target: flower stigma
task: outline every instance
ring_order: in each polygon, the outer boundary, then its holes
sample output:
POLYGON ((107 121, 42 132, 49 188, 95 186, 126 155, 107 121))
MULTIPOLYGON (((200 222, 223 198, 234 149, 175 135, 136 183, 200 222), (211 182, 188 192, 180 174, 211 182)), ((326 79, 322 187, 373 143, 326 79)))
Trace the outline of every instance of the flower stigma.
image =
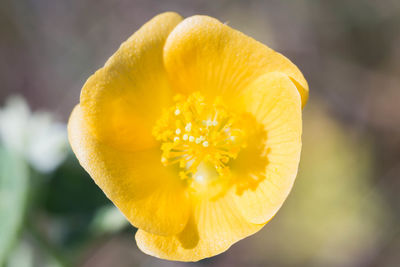
POLYGON ((188 96, 178 95, 174 97, 174 106, 164 111, 159 119, 156 123, 153 129, 153 134, 156 139, 161 142, 161 151, 162 149, 161 161, 164 166, 177 165, 182 169, 179 173, 180 178, 185 180, 190 179, 202 183, 207 181, 209 175, 201 170, 205 166, 214 170, 208 173, 215 173, 219 176, 228 177, 230 174, 229 163, 236 158, 240 150, 246 146, 246 133, 245 129, 244 116, 227 109, 221 98, 216 98, 213 102, 207 101, 198 91, 188 96))

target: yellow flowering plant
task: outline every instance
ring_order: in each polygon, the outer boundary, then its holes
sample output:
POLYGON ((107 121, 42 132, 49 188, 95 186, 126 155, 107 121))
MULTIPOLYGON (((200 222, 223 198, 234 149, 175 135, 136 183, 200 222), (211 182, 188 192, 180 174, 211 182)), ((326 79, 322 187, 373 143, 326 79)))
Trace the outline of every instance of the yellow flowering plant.
POLYGON ((164 259, 183 261, 195 261, 218 254, 226 250, 234 243, 258 231, 274 216, 285 200, 295 180, 301 153, 302 109, 308 98, 307 82, 296 66, 285 57, 253 39, 210 17, 195 16, 184 19, 176 13, 168 12, 156 16, 125 41, 104 66, 88 79, 81 92, 80 103, 73 109, 68 126, 69 141, 80 163, 112 202, 119 208, 133 226, 137 227, 136 240, 140 249, 146 253, 164 259))

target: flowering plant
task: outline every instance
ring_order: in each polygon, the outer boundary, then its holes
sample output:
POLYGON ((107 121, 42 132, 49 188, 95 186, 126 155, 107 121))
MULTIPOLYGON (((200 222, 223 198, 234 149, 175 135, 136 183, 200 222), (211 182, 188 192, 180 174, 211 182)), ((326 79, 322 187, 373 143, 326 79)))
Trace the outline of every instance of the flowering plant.
POLYGON ((196 261, 223 252, 236 242, 260 230, 276 213, 288 195, 296 176, 301 151, 302 109, 308 98, 308 86, 301 72, 287 58, 213 18, 205 16, 195 16, 183 19, 178 14, 169 12, 155 17, 129 38, 107 62, 104 66, 88 79, 81 92, 80 102, 72 112, 68 127, 70 143, 81 164, 107 196, 124 214, 131 224, 138 228, 136 239, 139 248, 148 254, 169 260, 196 261))

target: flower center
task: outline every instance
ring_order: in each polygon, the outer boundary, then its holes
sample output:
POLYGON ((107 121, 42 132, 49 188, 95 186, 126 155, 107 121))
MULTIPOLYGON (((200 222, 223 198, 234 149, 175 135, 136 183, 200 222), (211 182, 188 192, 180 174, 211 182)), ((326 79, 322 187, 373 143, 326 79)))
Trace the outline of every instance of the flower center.
POLYGON ((161 148, 162 152, 161 161, 164 166, 176 164, 182 169, 179 174, 182 179, 194 178, 199 181, 207 178, 202 174, 204 169, 214 169, 219 176, 228 176, 230 171, 228 164, 231 160, 236 158, 241 148, 245 147, 246 132, 243 129, 243 117, 236 113, 227 109, 220 98, 215 99, 214 102, 206 102, 206 100, 200 93, 196 92, 188 96, 178 95, 174 97, 174 106, 164 111, 162 115, 153 128, 153 134, 157 140, 161 142, 161 148))

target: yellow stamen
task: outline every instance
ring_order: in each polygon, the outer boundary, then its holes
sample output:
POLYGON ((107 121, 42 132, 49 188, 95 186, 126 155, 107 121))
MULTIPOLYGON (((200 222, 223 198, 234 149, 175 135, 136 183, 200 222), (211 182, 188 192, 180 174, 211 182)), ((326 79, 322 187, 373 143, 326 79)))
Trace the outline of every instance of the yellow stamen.
POLYGON ((200 164, 206 164, 212 166, 220 176, 225 176, 229 174, 229 161, 236 158, 241 148, 245 146, 245 130, 242 116, 230 110, 222 103, 221 99, 217 99, 211 103, 207 102, 201 94, 196 92, 186 97, 181 95, 175 96, 175 105, 169 109, 164 111, 161 117, 157 122, 153 130, 153 134, 157 140, 161 142, 162 155, 161 162, 166 166, 174 164, 178 164, 183 169, 179 174, 182 179, 192 178, 199 182, 205 179, 204 175, 200 175, 196 174, 200 164), (183 133, 181 129, 185 129, 183 133))

